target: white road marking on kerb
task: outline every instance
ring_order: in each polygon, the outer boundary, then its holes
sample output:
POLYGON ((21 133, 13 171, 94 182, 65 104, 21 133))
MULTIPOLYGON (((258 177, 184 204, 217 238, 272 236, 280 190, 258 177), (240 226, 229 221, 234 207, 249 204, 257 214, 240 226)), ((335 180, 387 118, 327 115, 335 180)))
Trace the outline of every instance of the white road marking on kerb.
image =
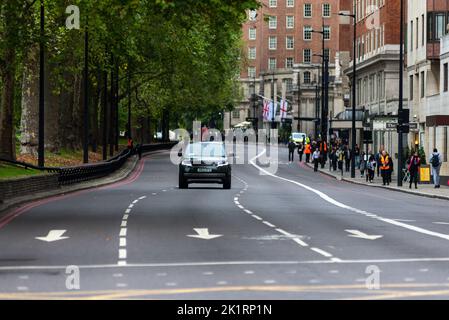
POLYGON ((261 172, 262 172, 266 175, 294 184, 314 193, 327 202, 337 207, 353 212, 361 214, 366 216, 370 216, 374 219, 403 228, 413 231, 442 239, 449 240, 449 235, 436 232, 404 223, 391 219, 378 216, 373 214, 344 204, 330 197, 326 194, 320 191, 303 184, 296 181, 281 177, 269 172, 256 164, 254 160, 266 153, 266 148, 258 155, 249 161, 250 163, 261 172))

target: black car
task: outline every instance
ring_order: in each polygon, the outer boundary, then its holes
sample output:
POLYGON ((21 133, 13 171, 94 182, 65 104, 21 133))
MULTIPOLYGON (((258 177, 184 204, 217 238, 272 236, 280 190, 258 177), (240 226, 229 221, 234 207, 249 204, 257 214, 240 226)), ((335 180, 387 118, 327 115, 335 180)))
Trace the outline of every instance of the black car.
POLYGON ((190 183, 216 183, 223 184, 224 189, 231 189, 231 166, 228 161, 224 144, 221 142, 196 142, 190 144, 187 146, 184 154, 180 153, 181 159, 179 166, 179 189, 186 189, 190 183))

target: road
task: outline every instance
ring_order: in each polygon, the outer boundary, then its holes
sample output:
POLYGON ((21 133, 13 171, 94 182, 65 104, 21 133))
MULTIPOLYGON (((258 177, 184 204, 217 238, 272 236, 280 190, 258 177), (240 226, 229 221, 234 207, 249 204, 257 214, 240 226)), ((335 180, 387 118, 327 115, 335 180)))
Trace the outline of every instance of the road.
POLYGON ((287 150, 280 147, 278 169, 274 174, 261 175, 266 169, 255 160, 233 167, 233 184, 231 190, 223 190, 220 185, 192 185, 186 190, 178 190, 177 167, 170 162, 168 151, 149 154, 130 178, 117 184, 43 200, 16 210, 0 220, 0 299, 30 298, 35 299, 70 298, 126 299, 157 298, 172 299, 447 299, 449 295, 449 202, 376 188, 361 186, 335 180, 312 170, 299 162, 287 163, 287 150), (76 275, 79 269, 79 289, 76 275))

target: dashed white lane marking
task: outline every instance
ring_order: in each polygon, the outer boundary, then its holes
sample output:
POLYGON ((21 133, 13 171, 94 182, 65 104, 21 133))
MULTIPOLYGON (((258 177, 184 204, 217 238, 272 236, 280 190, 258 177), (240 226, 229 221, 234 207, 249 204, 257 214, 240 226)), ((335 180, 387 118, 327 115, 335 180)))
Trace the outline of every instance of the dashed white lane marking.
POLYGON ((316 279, 313 279, 309 280, 309 283, 312 284, 317 284, 321 282, 321 281, 316 279))
POLYGON ((132 204, 136 204, 139 200, 137 199, 133 201, 132 204))
POLYGON ((174 282, 169 282, 164 285, 169 286, 175 286, 178 284, 174 282))
POLYGON ((19 291, 27 291, 30 289, 28 287, 24 286, 18 286, 17 289, 19 291))
POLYGON ((248 214, 252 214, 252 211, 245 209, 243 210, 248 214))
POLYGON ((449 225, 449 222, 433 222, 433 224, 444 225, 449 225))
POLYGON ((120 239, 120 247, 126 247, 127 242, 126 238, 122 237, 120 239))
POLYGON ((139 197, 139 200, 142 200, 146 198, 146 196, 143 196, 139 197))
POLYGON ((126 221, 122 221, 121 226, 122 227, 126 227, 127 225, 127 221, 125 220, 126 221))
POLYGON ((250 160, 250 163, 262 173, 265 175, 284 181, 294 184, 303 188, 317 195, 324 200, 329 203, 340 208, 360 214, 377 220, 413 231, 442 239, 449 240, 449 235, 436 232, 394 220, 390 218, 385 218, 366 211, 355 208, 344 204, 332 198, 326 194, 318 190, 293 180, 278 176, 268 171, 257 165, 254 161, 261 156, 267 152, 265 148, 261 153, 250 160))
POLYGON ((301 240, 302 239, 296 238, 292 238, 293 241, 304 247, 308 247, 308 244, 301 240))
POLYGON ((27 275, 22 275, 18 277, 20 280, 28 280, 29 278, 29 276, 27 275))
POLYGON ((404 281, 407 282, 413 282, 416 280, 413 278, 404 278, 404 281))
POLYGON ((339 270, 330 270, 329 273, 334 274, 338 274, 339 272, 339 270))
POLYGON ((125 283, 118 283, 117 282, 116 287, 123 288, 129 286, 125 283))
POLYGON ((113 277, 120 278, 118 277, 123 277, 123 274, 121 273, 115 273, 114 272, 113 277))
POLYGON ((245 208, 241 205, 239 204, 237 205, 240 209, 244 209, 245 208))
POLYGON ((157 193, 152 193, 153 196, 157 195, 157 193))
POLYGON ((260 221, 264 220, 262 218, 258 216, 253 214, 252 217, 260 221))
POLYGON ((317 248, 311 248, 312 251, 314 251, 319 254, 323 255, 323 256, 328 258, 332 257, 332 254, 329 253, 321 249, 317 248))
POLYGON ((126 214, 124 215, 122 220, 127 220, 129 216, 130 215, 126 214))
POLYGON ((276 227, 272 224, 266 221, 263 221, 264 224, 270 227, 274 228, 276 227))
POLYGON ((131 211, 131 209, 127 209, 126 208, 125 213, 129 214, 131 211))
POLYGON ((227 282, 225 281, 219 281, 215 284, 220 285, 227 285, 227 282))
POLYGON ((156 276, 160 277, 164 277, 167 276, 167 273, 157 273, 156 276))
POLYGON ((420 272, 427 272, 430 270, 426 268, 422 268, 424 269, 419 269, 420 272))
POLYGON ((254 271, 250 270, 248 270, 243 273, 245 274, 254 274, 254 271))
POLYGON ((264 283, 267 284, 274 284, 277 282, 274 280, 265 280, 264 283))
POLYGON ((126 236, 127 232, 127 228, 121 228, 120 231, 120 236, 122 237, 126 236))
POLYGON ((125 249, 119 249, 119 259, 126 259, 127 257, 127 250, 125 249))
POLYGON ((118 261, 117 265, 120 266, 126 266, 127 264, 127 262, 125 261, 118 261))
POLYGON ((203 272, 203 275, 208 276, 215 274, 212 272, 203 272))
POLYGON ((234 197, 234 201, 238 201, 240 199, 238 197, 234 197))

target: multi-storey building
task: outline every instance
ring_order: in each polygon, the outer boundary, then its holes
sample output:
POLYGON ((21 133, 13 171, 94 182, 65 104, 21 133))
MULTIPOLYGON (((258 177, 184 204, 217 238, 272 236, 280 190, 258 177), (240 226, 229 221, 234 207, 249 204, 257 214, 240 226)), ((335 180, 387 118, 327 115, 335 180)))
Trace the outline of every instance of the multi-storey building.
MULTIPOLYGON (((339 32, 348 26, 340 23, 340 18, 337 14, 343 9, 348 9, 351 0, 263 0, 263 6, 256 11, 248 12, 248 21, 243 26, 243 38, 245 45, 246 55, 240 78, 242 90, 241 94, 242 100, 239 106, 233 111, 225 115, 225 123, 232 126, 243 121, 248 117, 259 117, 258 128, 269 127, 271 123, 264 123, 262 117, 262 108, 260 102, 251 105, 250 98, 251 94, 255 93, 278 101, 282 98, 286 98, 290 103, 289 117, 293 120, 292 126, 294 131, 299 130, 315 136, 315 125, 317 98, 321 98, 321 73, 322 57, 316 55, 323 55, 322 44, 322 39, 324 35, 324 55, 329 58, 330 85, 329 92, 329 111, 330 115, 343 110, 343 82, 341 78, 342 61, 348 60, 347 56, 351 46, 351 36, 349 32, 339 32), (341 53, 341 45, 346 51, 346 56, 341 53), (315 95, 318 88, 319 95, 315 95)), ((279 115, 275 122, 280 123, 279 115)))
MULTIPOLYGON (((369 125, 369 129, 373 131, 373 143, 367 147, 375 152, 380 149, 384 149, 397 159, 397 150, 398 135, 394 128, 389 129, 387 123, 397 122, 399 99, 399 72, 400 32, 400 0, 353 0, 353 9, 356 13, 356 57, 351 57, 350 67, 344 71, 352 80, 353 74, 353 63, 356 63, 356 108, 369 112, 366 121, 369 125)), ((405 100, 404 107, 408 106, 405 100)))
POLYGON ((419 123, 419 131, 412 137, 415 142, 424 147, 427 157, 432 153, 433 148, 438 148, 442 152, 444 163, 442 169, 442 175, 449 176, 448 147, 449 105, 447 82, 447 68, 449 49, 448 29, 449 15, 449 0, 435 0, 429 1, 409 0, 407 14, 407 68, 409 92, 409 106, 413 119, 419 123))

